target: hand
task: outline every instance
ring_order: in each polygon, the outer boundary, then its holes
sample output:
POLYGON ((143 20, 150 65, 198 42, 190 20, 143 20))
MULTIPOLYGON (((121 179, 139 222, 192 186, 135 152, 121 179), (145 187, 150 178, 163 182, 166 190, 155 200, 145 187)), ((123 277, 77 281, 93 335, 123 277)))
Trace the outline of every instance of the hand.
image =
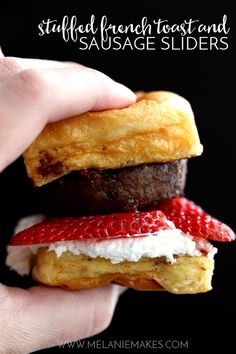
POLYGON ((24 152, 24 151, 40 132, 46 123, 56 121, 71 116, 94 110, 102 110, 112 108, 120 108, 129 105, 135 101, 135 95, 126 87, 114 81, 107 76, 97 71, 75 63, 67 63, 54 61, 11 58, 1 56, 0 61, 0 171, 2 170, 24 152))
MULTIPOLYGON (((54 121, 70 116, 77 115, 90 110, 101 110, 126 106, 134 102, 135 96, 131 91, 122 85, 117 83, 102 73, 75 63, 66 63, 53 61, 10 58, 0 55, 0 171, 17 158, 24 151, 40 132, 46 123, 54 121)), ((7 287, 0 283, 0 351, 4 353, 24 353, 54 346, 63 341, 72 341, 91 336, 105 329, 109 325, 118 299, 123 288, 114 285, 96 289, 77 291, 71 292, 56 288, 49 288, 42 286, 35 286, 27 290, 7 287)))

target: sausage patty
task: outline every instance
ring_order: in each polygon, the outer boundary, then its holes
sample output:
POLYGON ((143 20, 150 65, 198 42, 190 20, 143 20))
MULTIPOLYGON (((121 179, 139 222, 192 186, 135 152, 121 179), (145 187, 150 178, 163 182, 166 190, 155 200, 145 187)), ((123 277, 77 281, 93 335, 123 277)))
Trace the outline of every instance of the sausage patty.
POLYGON ((43 212, 49 215, 71 216, 80 215, 88 215, 139 210, 153 208, 157 205, 159 200, 176 196, 182 194, 185 186, 186 166, 187 160, 179 160, 173 162, 158 164, 144 164, 132 167, 128 167, 112 170, 84 170, 72 172, 38 189, 43 212))

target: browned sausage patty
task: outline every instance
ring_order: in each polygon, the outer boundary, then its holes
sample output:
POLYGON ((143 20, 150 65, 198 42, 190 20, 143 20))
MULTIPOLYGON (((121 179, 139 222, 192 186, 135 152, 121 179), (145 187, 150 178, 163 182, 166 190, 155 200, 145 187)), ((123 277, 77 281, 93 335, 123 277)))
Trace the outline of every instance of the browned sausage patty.
POLYGON ((52 182, 45 186, 39 188, 40 197, 42 204, 42 211, 50 215, 60 215, 65 216, 102 214, 114 212, 130 211, 138 209, 145 209, 155 207, 160 199, 173 197, 182 194, 185 186, 186 166, 186 160, 180 160, 169 163, 155 164, 145 164, 132 167, 128 167, 112 170, 83 170, 70 173, 57 180, 52 182))

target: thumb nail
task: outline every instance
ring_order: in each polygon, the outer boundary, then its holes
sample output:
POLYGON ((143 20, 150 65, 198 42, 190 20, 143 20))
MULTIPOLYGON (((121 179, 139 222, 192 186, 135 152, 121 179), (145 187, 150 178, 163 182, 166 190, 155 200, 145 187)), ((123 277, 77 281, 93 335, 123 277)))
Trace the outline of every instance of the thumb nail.
POLYGON ((122 94, 123 96, 128 98, 133 101, 137 100, 136 99, 136 94, 135 96, 134 92, 124 85, 118 82, 114 82, 116 83, 119 90, 122 94))

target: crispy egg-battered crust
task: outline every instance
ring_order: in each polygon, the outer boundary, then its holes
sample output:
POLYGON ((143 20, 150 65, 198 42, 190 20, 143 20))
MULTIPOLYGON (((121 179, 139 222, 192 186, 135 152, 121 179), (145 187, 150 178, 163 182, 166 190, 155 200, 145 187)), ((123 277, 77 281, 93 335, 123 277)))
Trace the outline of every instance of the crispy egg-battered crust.
POLYGON ((97 112, 88 112, 79 116, 48 124, 24 154, 25 163, 28 174, 36 186, 41 186, 70 172, 85 169, 114 169, 146 163, 157 163, 168 162, 200 155, 203 149, 200 142, 191 107, 188 101, 180 96, 170 92, 161 91, 147 93, 141 92, 137 93, 137 102, 126 108, 109 110, 97 112))
POLYGON ((111 283, 118 284, 139 290, 165 290, 177 294, 191 294, 205 292, 211 290, 211 280, 213 273, 214 265, 214 261, 203 255, 198 257, 180 256, 176 258, 176 262, 172 264, 165 261, 165 258, 143 258, 137 262, 126 261, 118 264, 112 264, 111 261, 101 257, 92 258, 82 255, 75 255, 67 251, 58 258, 54 251, 47 252, 47 248, 41 248, 36 256, 32 272, 34 279, 44 284, 51 286, 57 286, 73 290, 87 288, 96 288, 111 283))

